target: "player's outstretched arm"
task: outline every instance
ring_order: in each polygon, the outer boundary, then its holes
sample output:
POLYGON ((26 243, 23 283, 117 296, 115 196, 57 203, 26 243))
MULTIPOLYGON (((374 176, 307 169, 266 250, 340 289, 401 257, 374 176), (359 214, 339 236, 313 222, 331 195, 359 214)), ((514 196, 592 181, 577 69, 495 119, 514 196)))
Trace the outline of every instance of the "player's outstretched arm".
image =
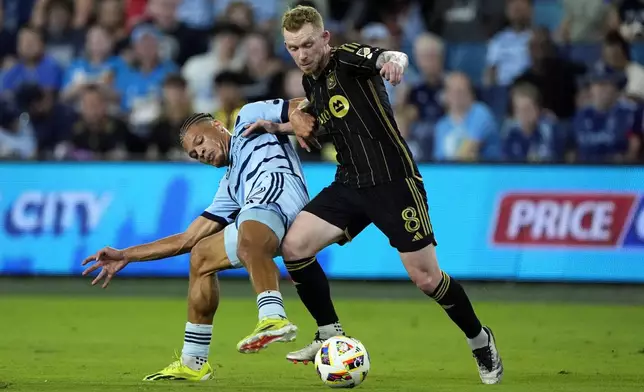
POLYGON ((122 250, 106 247, 85 259, 81 265, 86 265, 95 262, 81 273, 85 276, 101 268, 99 275, 92 281, 92 286, 104 279, 102 287, 106 288, 114 275, 131 262, 136 262, 157 260, 182 254, 189 252, 200 240, 221 230, 223 226, 219 223, 200 216, 194 220, 185 232, 177 234, 152 242, 127 248, 122 250))

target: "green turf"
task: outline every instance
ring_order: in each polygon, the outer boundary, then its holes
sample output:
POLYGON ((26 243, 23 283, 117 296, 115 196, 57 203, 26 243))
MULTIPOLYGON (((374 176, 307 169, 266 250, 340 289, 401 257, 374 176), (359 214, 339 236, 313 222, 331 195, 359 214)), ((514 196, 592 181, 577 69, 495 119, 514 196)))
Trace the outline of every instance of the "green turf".
MULTIPOLYGON (((235 343, 251 329, 256 321, 256 308, 252 297, 223 299, 216 319, 211 353, 217 380, 200 384, 174 383, 152 384, 139 382, 142 377, 163 367, 171 361, 173 350, 181 348, 185 312, 183 299, 151 297, 115 297, 108 294, 85 298, 78 296, 0 296, 0 388, 9 391, 202 391, 292 391, 327 390, 317 378, 313 366, 293 365, 284 360, 285 353, 308 341, 315 328, 301 304, 291 298, 286 302, 290 317, 302 330, 297 342, 272 346, 260 354, 242 355, 235 351, 235 343)), ((642 391, 644 387, 644 342, 641 338, 644 324, 644 308, 636 306, 520 303, 476 303, 478 312, 495 330, 506 367, 506 376, 502 385, 494 387, 480 385, 474 362, 460 333, 436 305, 424 300, 343 300, 336 301, 346 329, 364 342, 371 355, 372 369, 361 389, 367 391, 451 391, 460 392, 488 390, 531 392, 535 391, 642 391)))

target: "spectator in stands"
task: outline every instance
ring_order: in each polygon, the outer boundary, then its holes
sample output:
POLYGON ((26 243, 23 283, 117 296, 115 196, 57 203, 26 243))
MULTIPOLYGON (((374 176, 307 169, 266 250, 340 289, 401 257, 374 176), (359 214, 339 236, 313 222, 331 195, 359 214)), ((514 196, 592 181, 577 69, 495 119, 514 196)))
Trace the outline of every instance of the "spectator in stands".
POLYGON ((28 114, 30 123, 33 128, 37 141, 39 153, 41 157, 48 158, 51 152, 58 142, 66 137, 71 130, 71 126, 74 120, 74 114, 70 108, 58 102, 50 100, 48 95, 41 86, 28 84, 20 87, 15 94, 15 101, 18 108, 21 112, 28 114))
POLYGON ((42 87, 46 92, 48 103, 51 107, 55 94, 60 87, 62 77, 62 71, 58 64, 49 56, 45 54, 43 39, 41 33, 37 30, 29 27, 25 27, 20 30, 18 37, 18 62, 11 67, 3 76, 1 89, 14 91, 24 84, 36 84, 42 87))
POLYGON ((291 68, 286 71, 283 83, 282 93, 278 95, 284 99, 292 99, 296 98, 305 97, 306 95, 302 82, 303 73, 297 68, 291 68))
POLYGON ((0 29, 4 31, 10 35, 15 37, 20 28, 28 24, 31 19, 34 6, 38 0, 2 0, 0 3, 0 29))
POLYGON ((110 94, 112 100, 116 100, 117 96, 113 88, 113 81, 116 70, 119 65, 119 58, 112 56, 113 42, 111 37, 103 27, 97 25, 90 28, 86 36, 85 52, 83 57, 77 58, 67 69, 63 81, 63 87, 61 98, 65 101, 70 102, 74 102, 78 97, 87 84, 98 84, 104 88, 106 94, 110 94))
POLYGON ((210 0, 180 0, 177 12, 177 19, 179 20, 189 27, 201 31, 205 33, 214 26, 215 16, 215 10, 214 8, 216 1, 210 0))
POLYGON ((629 97, 640 101, 644 101, 644 67, 636 62, 631 61, 630 50, 630 46, 627 41, 623 38, 619 32, 615 31, 611 31, 605 36, 602 49, 602 58, 604 65, 613 70, 625 73, 627 79, 627 83, 625 88, 625 92, 629 97))
POLYGON ((125 12, 123 6, 122 0, 101 0, 97 6, 96 17, 96 23, 107 31, 112 38, 115 44, 114 50, 114 54, 118 54, 127 46, 129 38, 125 22, 125 12))
POLYGON ((551 162, 559 160, 561 151, 559 140, 565 140, 565 136, 561 138, 557 133, 556 119, 551 115, 543 111, 540 102, 539 90, 531 84, 520 84, 513 88, 511 93, 512 111, 513 116, 506 124, 504 128, 502 147, 504 160, 518 162, 551 162))
POLYGON ((575 118, 573 127, 576 145, 576 153, 572 153, 569 158, 582 162, 631 162, 636 160, 640 148, 638 135, 642 126, 641 121, 635 121, 639 118, 637 105, 619 98, 619 92, 625 81, 624 73, 602 69, 598 69, 589 74, 591 105, 580 110, 575 118))
POLYGON ((600 41, 609 28, 610 20, 609 16, 612 8, 608 2, 604 0, 563 0, 564 15, 557 35, 560 40, 566 43, 572 42, 573 43, 595 41, 600 41))
POLYGON ((447 76, 445 83, 445 95, 447 107, 447 113, 437 122, 434 137, 434 159, 439 160, 462 161, 493 160, 499 158, 499 131, 493 114, 485 104, 475 101, 474 91, 470 81, 465 74, 456 72, 447 76))
POLYGON ((443 103, 444 61, 444 45, 442 40, 433 34, 425 33, 418 37, 414 45, 414 58, 421 76, 421 81, 410 90, 405 107, 397 117, 402 123, 401 131, 407 130, 404 135, 411 149, 414 156, 417 160, 430 160, 432 155, 435 123, 444 115, 443 103))
POLYGON ((160 108, 159 102, 162 84, 168 74, 176 72, 176 66, 172 63, 161 59, 159 53, 159 41, 161 36, 157 29, 148 25, 140 25, 133 30, 131 38, 134 49, 134 61, 131 65, 122 62, 122 66, 116 70, 115 87, 121 96, 121 107, 126 112, 130 112, 130 123, 139 129, 150 124, 158 116, 160 108))
POLYGON ((247 55, 247 60, 246 65, 243 71, 248 79, 249 84, 244 86, 244 95, 247 101, 251 102, 255 101, 273 99, 279 95, 284 76, 283 70, 284 66, 280 60, 275 57, 271 43, 265 35, 259 32, 255 32, 246 36, 244 44, 247 55))
POLYGON ((226 70, 241 71, 245 63, 245 51, 239 48, 239 44, 244 33, 242 29, 233 24, 220 23, 215 28, 209 52, 190 58, 182 68, 181 73, 188 83, 189 89, 194 98, 193 107, 197 112, 208 112, 218 104, 215 93, 212 88, 214 77, 219 73, 226 70))
POLYGON ((506 0, 436 0, 428 3, 432 5, 426 12, 429 31, 436 33, 445 40, 451 42, 462 42, 485 41, 502 28, 505 20, 505 8, 506 0))
POLYGON ((10 100, 4 99, 0 99, 0 159, 30 159, 36 157, 37 148, 37 144, 33 129, 30 124, 26 115, 21 115, 21 113, 10 100))
POLYGON ((152 125, 150 135, 148 141, 147 158, 156 160, 160 159, 173 160, 181 159, 185 154, 179 140, 178 132, 184 120, 193 113, 190 98, 187 87, 187 83, 184 78, 177 74, 173 74, 168 76, 164 82, 163 87, 163 101, 161 115, 152 125))
POLYGON ((224 71, 215 77, 214 82, 214 86, 218 93, 219 97, 219 105, 214 112, 214 118, 222 123, 224 127, 230 130, 234 129, 235 122, 239 111, 245 103, 243 96, 242 87, 247 81, 246 77, 240 73, 228 71, 224 71))
POLYGON ((488 44, 486 60, 486 68, 484 76, 484 84, 491 85, 507 86, 530 65, 528 43, 531 36, 532 12, 532 0, 507 0, 506 13, 510 26, 495 35, 488 44))
POLYGON ((74 15, 74 10, 72 4, 67 0, 48 0, 47 5, 41 10, 46 13, 43 17, 45 23, 43 27, 46 51, 51 56, 64 68, 68 66, 72 60, 82 49, 85 31, 73 28, 72 24, 74 15))
POLYGON ((547 29, 540 26, 534 30, 529 42, 529 49, 531 66, 514 81, 514 85, 518 84, 529 83, 537 87, 542 98, 543 107, 551 111, 560 119, 569 119, 573 117, 576 109, 575 102, 578 90, 578 80, 586 71, 586 67, 569 61, 559 55, 547 29))
POLYGON ((614 30, 618 30, 626 39, 630 41, 642 39, 644 31, 644 3, 639 0, 620 0, 622 1, 613 2, 613 5, 609 13, 609 27, 614 30))
POLYGON ((63 141, 57 146, 55 154, 58 159, 97 160, 103 159, 114 160, 120 160, 128 158, 129 152, 135 151, 140 143, 135 136, 129 132, 127 124, 118 118, 108 114, 107 102, 100 88, 90 85, 85 88, 81 96, 80 119, 72 126, 72 133, 67 140, 63 141))
POLYGON ((180 66, 182 66, 190 57, 207 52, 207 37, 200 31, 189 27, 177 19, 177 12, 178 0, 149 0, 147 16, 140 24, 153 25, 161 34, 161 39, 159 43, 161 58, 167 61, 171 61, 180 66))
POLYGON ((277 0, 217 0, 215 3, 215 16, 220 20, 235 24, 247 31, 253 30, 270 31, 271 26, 277 17, 277 0))

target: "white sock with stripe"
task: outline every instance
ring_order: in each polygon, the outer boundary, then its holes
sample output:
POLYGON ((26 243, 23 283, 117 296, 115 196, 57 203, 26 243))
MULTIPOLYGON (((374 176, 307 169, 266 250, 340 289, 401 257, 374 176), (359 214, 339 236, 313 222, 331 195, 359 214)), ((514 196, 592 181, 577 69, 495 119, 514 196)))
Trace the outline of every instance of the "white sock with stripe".
POLYGON ((259 294, 257 297, 257 303, 259 315, 259 319, 268 318, 286 318, 286 314, 281 293, 277 291, 268 290, 259 294))
POLYGON ((194 324, 187 322, 185 327, 184 342, 181 358, 183 364, 196 371, 200 371, 205 363, 208 361, 209 351, 212 333, 212 325, 202 324, 194 324))

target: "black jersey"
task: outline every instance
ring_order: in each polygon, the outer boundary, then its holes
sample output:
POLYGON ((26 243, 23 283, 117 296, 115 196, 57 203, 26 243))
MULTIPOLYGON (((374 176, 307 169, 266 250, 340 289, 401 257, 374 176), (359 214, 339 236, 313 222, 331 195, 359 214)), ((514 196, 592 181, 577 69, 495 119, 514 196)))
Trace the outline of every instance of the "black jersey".
POLYGON ((336 181, 355 188, 372 186, 404 178, 413 178, 420 179, 420 174, 409 149, 398 129, 383 81, 376 66, 377 58, 385 50, 356 43, 350 43, 332 49, 330 61, 320 76, 316 79, 308 75, 303 76, 303 83, 308 100, 312 103, 312 110, 317 117, 318 127, 315 135, 322 140, 331 140, 336 148, 339 165, 336 175, 336 181))

